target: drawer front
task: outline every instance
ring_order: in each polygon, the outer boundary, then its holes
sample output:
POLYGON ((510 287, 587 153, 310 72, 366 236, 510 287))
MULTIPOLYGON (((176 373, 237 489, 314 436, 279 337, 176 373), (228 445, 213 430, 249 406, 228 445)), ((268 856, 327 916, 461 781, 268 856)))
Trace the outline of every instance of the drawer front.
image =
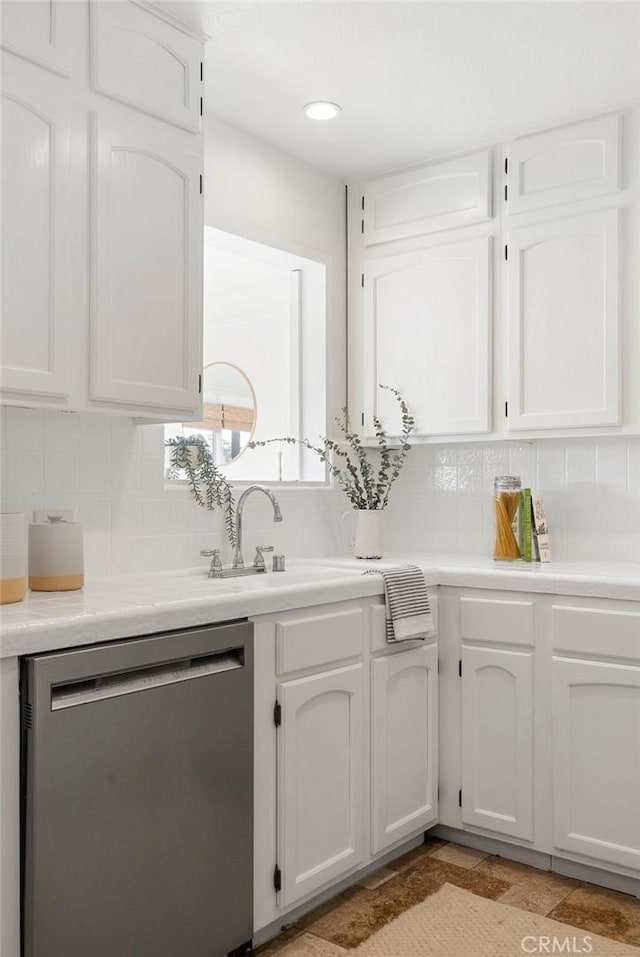
POLYGON ((312 668, 360 656, 363 652, 363 639, 364 613, 362 608, 356 607, 342 611, 310 614, 276 623, 276 671, 278 675, 312 668))
POLYGON ((630 603, 623 608, 611 608, 609 603, 602 602, 587 606, 564 604, 554 604, 552 613, 553 631, 553 650, 570 654, 584 654, 605 657, 621 658, 640 661, 640 603, 630 603))
MULTIPOLYGON (((388 652, 395 647, 406 649, 425 645, 424 639, 409 640, 396 643, 386 641, 386 614, 385 603, 369 608, 369 616, 370 648, 371 652, 378 652, 383 650, 388 652)), ((428 637, 427 642, 435 641, 438 627, 438 614, 437 593, 435 589, 429 589, 429 602, 435 630, 434 634, 428 637)))
POLYGON ((534 615, 535 601, 519 600, 508 598, 480 598, 462 597, 460 601, 460 633, 463 641, 467 640, 530 646, 534 644, 534 615))

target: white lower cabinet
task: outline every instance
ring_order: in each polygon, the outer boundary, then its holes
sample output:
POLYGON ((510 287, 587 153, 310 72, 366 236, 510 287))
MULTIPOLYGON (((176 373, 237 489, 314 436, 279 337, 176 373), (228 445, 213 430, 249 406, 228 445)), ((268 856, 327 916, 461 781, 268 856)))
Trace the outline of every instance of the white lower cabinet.
POLYGON ((375 855, 420 829, 425 829, 437 822, 438 809, 437 794, 437 645, 432 644, 378 657, 372 661, 371 688, 371 848, 375 855))
POLYGON ((363 712, 364 674, 363 663, 358 663, 285 682, 278 685, 278 701, 282 709, 282 721, 278 733, 278 859, 282 874, 281 905, 289 905, 354 869, 363 860, 363 712))
POLYGON ((533 651, 462 646, 462 823, 531 841, 533 837, 533 651))
POLYGON ((552 613, 553 628, 552 688, 553 716, 553 844, 563 856, 570 856, 640 872, 640 603, 585 599, 554 602, 552 613))

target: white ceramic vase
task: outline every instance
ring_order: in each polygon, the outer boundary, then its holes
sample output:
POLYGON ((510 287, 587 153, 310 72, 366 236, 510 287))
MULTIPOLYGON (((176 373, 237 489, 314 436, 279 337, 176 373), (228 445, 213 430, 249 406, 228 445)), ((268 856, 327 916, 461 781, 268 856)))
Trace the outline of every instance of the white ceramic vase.
POLYGON ((383 511, 379 509, 357 509, 356 514, 356 527, 353 547, 354 557, 361 559, 381 559, 383 554, 383 511))

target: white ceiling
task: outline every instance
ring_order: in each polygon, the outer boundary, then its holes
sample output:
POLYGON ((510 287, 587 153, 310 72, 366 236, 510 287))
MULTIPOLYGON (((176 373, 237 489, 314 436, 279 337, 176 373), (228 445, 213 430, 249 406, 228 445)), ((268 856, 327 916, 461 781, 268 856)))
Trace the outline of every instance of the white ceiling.
POLYGON ((560 2, 545 0, 517 2, 433 2, 394 0, 266 0, 207 1, 180 5, 200 14, 211 37, 206 54, 206 109, 314 164, 345 177, 411 163, 428 156, 461 150, 564 122, 580 115, 593 115, 640 98, 640 2, 560 2), (329 123, 312 122, 300 108, 313 99, 330 99, 343 105, 343 115, 329 123))

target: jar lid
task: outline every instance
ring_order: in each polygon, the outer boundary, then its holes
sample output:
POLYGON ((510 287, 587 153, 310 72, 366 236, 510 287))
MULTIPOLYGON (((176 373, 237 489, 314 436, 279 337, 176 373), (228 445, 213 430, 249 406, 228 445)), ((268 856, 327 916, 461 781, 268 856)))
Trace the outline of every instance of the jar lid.
POLYGON ((495 476, 494 481, 494 490, 520 490, 521 486, 521 480, 520 476, 505 475, 501 476, 495 476))

